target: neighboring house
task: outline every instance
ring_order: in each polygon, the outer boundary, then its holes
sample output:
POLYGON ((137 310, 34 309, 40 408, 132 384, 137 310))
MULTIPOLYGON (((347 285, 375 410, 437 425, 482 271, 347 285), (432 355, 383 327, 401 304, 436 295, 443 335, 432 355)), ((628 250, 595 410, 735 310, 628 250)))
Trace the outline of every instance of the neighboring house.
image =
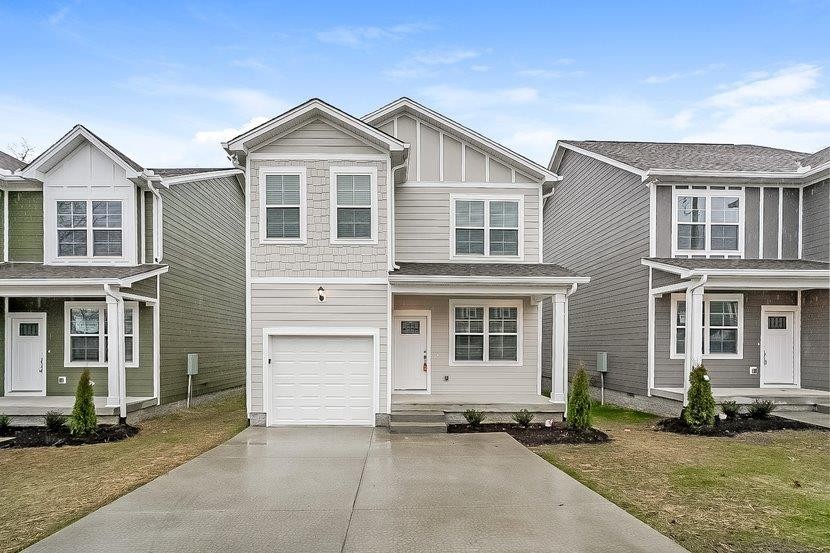
POLYGON ((545 256, 592 277, 592 283, 572 299, 570 314, 570 364, 582 361, 593 371, 598 352, 607 352, 606 388, 616 400, 667 411, 685 400, 689 368, 702 360, 708 370, 717 397, 750 398, 764 396, 794 403, 827 402, 830 379, 828 304, 830 237, 828 204, 830 197, 830 147, 813 154, 749 145, 617 142, 561 140, 557 144, 548 168, 563 176, 545 207, 545 256))
POLYGON ((237 169, 146 169, 79 124, 28 164, 0 154, 0 193, 2 197, 2 262, 0 266, 0 291, 3 326, 0 330, 2 377, 0 412, 23 420, 24 415, 42 415, 47 409, 69 410, 80 374, 88 367, 91 371, 99 415, 112 418, 134 410, 185 399, 187 391, 187 354, 198 353, 199 374, 194 377, 194 394, 204 394, 244 385, 244 245, 242 172, 237 169))
MULTIPOLYGON (((475 404, 488 411, 513 411, 524 406, 561 417, 566 395, 567 296, 581 283, 589 281, 558 266, 542 263, 541 232, 542 188, 559 179, 554 173, 481 135, 405 97, 360 119, 314 98, 222 145, 246 172, 248 409, 252 424, 387 424, 397 411, 433 406, 437 419, 475 404), (540 301, 553 296, 556 308, 551 349, 542 350, 540 301), (554 377, 552 399, 540 396, 542 357, 551 357, 554 377)), ((423 420, 411 415, 397 420, 420 424, 423 420)))

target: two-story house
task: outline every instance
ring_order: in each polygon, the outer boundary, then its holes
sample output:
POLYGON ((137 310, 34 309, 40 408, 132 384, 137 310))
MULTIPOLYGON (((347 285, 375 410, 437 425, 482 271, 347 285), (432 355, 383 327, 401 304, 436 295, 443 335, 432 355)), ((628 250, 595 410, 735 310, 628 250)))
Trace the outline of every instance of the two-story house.
POLYGON ((187 354, 198 353, 198 374, 193 377, 193 396, 244 386, 244 253, 242 172, 237 169, 146 169, 79 124, 27 165, 5 154, 0 157, 0 193, 2 197, 2 262, 0 266, 0 294, 3 325, 0 329, 0 395, 0 413, 11 416, 13 425, 34 422, 48 410, 70 411, 78 378, 85 368, 91 371, 99 415, 109 420, 137 410, 183 400, 188 392, 187 354))
POLYGON ((246 226, 248 411, 253 425, 310 424, 384 425, 395 422, 443 425, 444 416, 474 405, 491 412, 512 412, 522 407, 561 417, 566 399, 567 297, 586 279, 556 265, 542 263, 542 223, 543 188, 559 178, 552 172, 497 143, 405 97, 360 119, 314 98, 223 144, 246 175, 246 226), (547 346, 543 348, 541 300, 552 297, 555 308, 547 346), (550 357, 554 375, 551 398, 540 396, 542 357, 550 357), (421 408, 424 418, 399 412, 421 408))
POLYGON ((607 353, 606 398, 672 414, 686 398, 689 369, 702 361, 709 372, 716 399, 736 398, 744 403, 760 396, 791 404, 828 403, 830 383, 830 313, 828 303, 830 244, 830 147, 811 154, 751 145, 658 143, 559 140, 548 167, 562 176, 545 208, 545 256, 592 277, 592 283, 572 299, 570 314, 570 365, 581 360, 594 369, 598 351, 607 353))

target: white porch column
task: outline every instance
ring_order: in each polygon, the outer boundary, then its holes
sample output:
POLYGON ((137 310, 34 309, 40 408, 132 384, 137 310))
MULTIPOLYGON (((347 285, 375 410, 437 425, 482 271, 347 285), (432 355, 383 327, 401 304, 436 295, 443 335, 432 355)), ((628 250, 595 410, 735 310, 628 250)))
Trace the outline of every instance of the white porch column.
POLYGON ((120 417, 126 417, 126 392, 124 346, 124 303, 108 293, 106 297, 107 317, 107 333, 108 337, 107 354, 107 376, 108 382, 107 407, 120 407, 120 417))
POLYGON ((689 287, 686 293, 686 330, 685 343, 686 349, 684 363, 683 392, 683 405, 686 406, 688 402, 689 376, 693 367, 701 362, 703 353, 703 304, 704 290, 703 281, 689 287))
POLYGON ((562 403, 567 402, 567 361, 566 357, 567 351, 567 297, 565 293, 558 293, 553 295, 552 347, 551 402, 562 403))

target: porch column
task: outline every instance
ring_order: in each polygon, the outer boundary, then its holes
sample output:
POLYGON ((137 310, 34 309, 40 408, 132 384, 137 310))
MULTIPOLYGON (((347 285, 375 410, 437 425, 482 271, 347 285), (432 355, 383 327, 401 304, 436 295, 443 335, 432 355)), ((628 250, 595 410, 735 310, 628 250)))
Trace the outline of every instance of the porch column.
POLYGON ((552 296, 553 317, 552 332, 552 341, 551 402, 562 403, 567 402, 567 361, 566 357, 567 317, 567 298, 565 293, 557 293, 552 296))
POLYGON ((107 352, 107 379, 108 383, 107 400, 107 407, 120 407, 119 417, 126 417, 126 393, 124 347, 124 303, 113 296, 106 295, 107 317, 107 333, 108 337, 107 352))
POLYGON ((689 287, 686 292, 686 329, 685 344, 686 348, 684 362, 683 391, 683 405, 686 406, 688 402, 689 376, 693 367, 701 362, 703 353, 703 304, 704 290, 703 281, 689 287))

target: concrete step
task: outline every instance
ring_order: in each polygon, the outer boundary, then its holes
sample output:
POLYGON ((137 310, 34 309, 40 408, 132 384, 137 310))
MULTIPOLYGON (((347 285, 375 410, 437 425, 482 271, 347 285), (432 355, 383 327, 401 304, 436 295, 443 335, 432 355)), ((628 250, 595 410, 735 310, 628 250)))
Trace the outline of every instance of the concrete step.
POLYGON ((816 405, 813 403, 790 403, 782 404, 776 403, 776 406, 774 412, 811 412, 817 410, 815 409, 816 405))
POLYGON ((820 403, 815 405, 815 410, 819 413, 826 414, 830 414, 830 404, 826 404, 820 403))
POLYGON ((445 415, 443 411, 433 410, 393 410, 391 417, 392 422, 423 422, 427 423, 432 422, 445 422, 445 415))
POLYGON ((408 434, 447 433, 447 426, 445 422, 392 422, 390 425, 390 432, 395 433, 408 434))

